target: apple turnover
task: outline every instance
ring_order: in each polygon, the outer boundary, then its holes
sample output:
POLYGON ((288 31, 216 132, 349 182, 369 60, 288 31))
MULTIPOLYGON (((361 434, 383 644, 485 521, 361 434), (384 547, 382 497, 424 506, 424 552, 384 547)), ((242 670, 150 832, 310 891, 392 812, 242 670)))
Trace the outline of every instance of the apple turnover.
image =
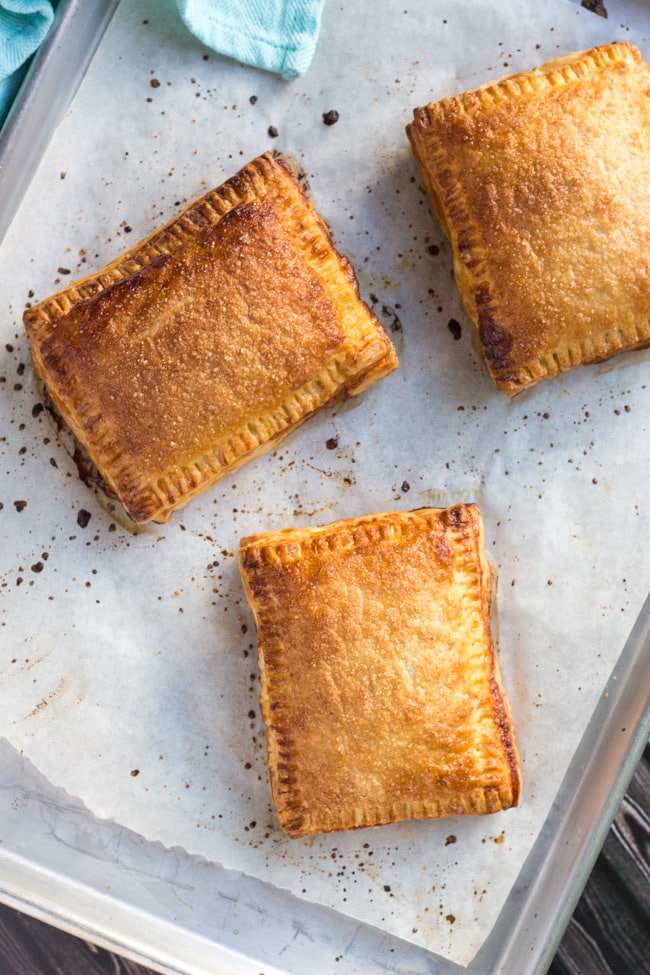
POLYGON ((417 108, 406 132, 437 216, 451 243, 456 282, 469 315, 476 325, 487 367, 498 389, 511 396, 547 377, 650 345, 650 68, 630 43, 622 42, 564 56, 529 72, 512 75, 484 87, 417 108))
POLYGON ((172 511, 248 460, 273 446, 316 411, 361 391, 396 368, 397 358, 387 334, 360 296, 351 264, 335 249, 326 226, 305 193, 298 177, 283 158, 265 153, 225 183, 189 205, 180 215, 98 272, 25 311, 24 322, 36 368, 57 410, 89 455, 106 484, 135 522, 166 521, 172 511))
POLYGON ((502 685, 490 627, 491 574, 484 555, 482 518, 476 505, 374 514, 307 529, 285 529, 248 536, 240 542, 240 570, 258 631, 262 713, 266 726, 271 790, 281 826, 291 836, 380 825, 403 820, 491 813, 517 805, 520 792, 520 771, 508 702, 502 685))

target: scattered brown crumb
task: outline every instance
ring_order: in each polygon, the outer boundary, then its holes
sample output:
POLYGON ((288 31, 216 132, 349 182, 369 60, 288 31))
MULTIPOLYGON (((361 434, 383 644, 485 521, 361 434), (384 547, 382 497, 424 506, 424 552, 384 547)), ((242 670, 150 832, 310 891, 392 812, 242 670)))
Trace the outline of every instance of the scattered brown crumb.
POLYGON ((448 328, 451 333, 453 337, 456 341, 460 340, 462 333, 461 325, 456 319, 450 318, 448 322, 448 328))
POLYGON ((602 0, 581 0, 581 5, 586 9, 595 13, 604 18, 608 18, 608 13, 602 0))

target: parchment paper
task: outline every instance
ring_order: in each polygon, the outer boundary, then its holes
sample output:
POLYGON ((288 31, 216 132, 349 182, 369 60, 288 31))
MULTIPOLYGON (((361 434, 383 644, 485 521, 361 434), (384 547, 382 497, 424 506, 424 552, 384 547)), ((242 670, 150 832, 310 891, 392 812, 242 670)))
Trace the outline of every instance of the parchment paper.
POLYGON ((489 381, 452 281, 449 251, 421 186, 403 131, 415 106, 580 48, 626 36, 650 53, 646 38, 567 2, 343 2, 328 0, 314 63, 306 77, 290 83, 208 53, 183 27, 171 2, 123 2, 72 107, 58 130, 2 248, 0 428, 0 657, 2 692, 0 731, 48 777, 96 812, 148 837, 232 867, 382 928, 466 965, 488 934, 539 829, 649 586, 646 545, 650 523, 647 494, 650 363, 646 352, 569 373, 508 402, 489 381), (175 515, 168 525, 130 532, 117 510, 82 483, 68 443, 42 410, 21 323, 23 308, 107 261, 263 150, 291 152, 307 171, 317 206, 358 272, 362 292, 390 330, 402 368, 347 406, 322 413, 272 453, 253 462, 175 515), (496 816, 418 823, 291 842, 280 833, 270 802, 258 694, 255 633, 233 557, 241 535, 268 528, 314 524, 373 511, 452 503, 477 500, 485 521, 488 553, 498 572, 497 635, 523 766, 521 807, 496 816), (324 125, 323 112, 339 111, 337 124, 324 125))

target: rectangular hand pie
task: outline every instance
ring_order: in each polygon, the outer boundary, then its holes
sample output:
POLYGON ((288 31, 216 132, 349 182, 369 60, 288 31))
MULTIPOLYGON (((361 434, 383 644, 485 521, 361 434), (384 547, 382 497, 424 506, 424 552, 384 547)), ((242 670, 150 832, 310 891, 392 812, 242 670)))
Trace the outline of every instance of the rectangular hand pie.
POLYGON ((484 554, 482 521, 477 506, 459 504, 454 507, 368 515, 314 528, 271 531, 242 539, 240 546, 240 570, 258 630, 262 712, 266 725, 271 788, 281 826, 291 836, 372 826, 398 821, 496 812, 518 804, 520 772, 507 698, 503 690, 490 629, 491 576, 484 554))
POLYGON ((273 446, 318 409, 360 392, 398 365, 392 344, 374 315, 360 299, 356 278, 347 260, 334 247, 325 224, 307 198, 296 176, 282 159, 268 154, 258 157, 227 182, 194 202, 173 220, 101 270, 26 311, 24 321, 36 368, 59 412, 134 522, 165 521, 172 511, 246 461, 273 446))
POLYGON ((533 71, 513 75, 484 87, 417 108, 406 132, 437 216, 450 241, 457 284, 468 313, 477 327, 488 369, 497 387, 511 396, 541 380, 580 365, 605 360, 617 354, 650 345, 650 68, 630 43, 615 43, 553 60, 533 71))

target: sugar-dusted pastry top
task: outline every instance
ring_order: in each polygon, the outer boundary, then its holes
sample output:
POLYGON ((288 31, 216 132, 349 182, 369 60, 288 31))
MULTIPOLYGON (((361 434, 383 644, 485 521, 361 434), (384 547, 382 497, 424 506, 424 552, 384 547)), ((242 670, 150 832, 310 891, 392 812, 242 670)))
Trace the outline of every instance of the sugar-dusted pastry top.
POLYGON ((438 217, 450 240, 459 291, 479 333, 488 367, 497 387, 511 396, 548 376, 650 344, 650 68, 629 43, 616 43, 556 59, 540 68, 416 109, 407 134, 438 217))
POLYGON ((270 781, 281 826, 291 836, 383 824, 400 820, 495 812, 517 804, 520 792, 520 773, 508 702, 503 689, 490 630, 490 573, 484 556, 482 520, 477 506, 461 504, 448 508, 374 514, 315 528, 272 531, 243 538, 240 547, 240 570, 258 630, 262 713, 267 726, 270 781))
POLYGON ((88 452, 106 482, 136 522, 165 521, 172 511, 250 458, 269 448, 319 408, 359 392, 397 367, 395 352, 381 325, 360 298, 355 276, 347 260, 336 251, 326 228, 287 163, 269 154, 257 158, 222 186, 194 202, 181 215, 102 270, 26 311, 24 321, 36 367, 61 415, 88 452))

